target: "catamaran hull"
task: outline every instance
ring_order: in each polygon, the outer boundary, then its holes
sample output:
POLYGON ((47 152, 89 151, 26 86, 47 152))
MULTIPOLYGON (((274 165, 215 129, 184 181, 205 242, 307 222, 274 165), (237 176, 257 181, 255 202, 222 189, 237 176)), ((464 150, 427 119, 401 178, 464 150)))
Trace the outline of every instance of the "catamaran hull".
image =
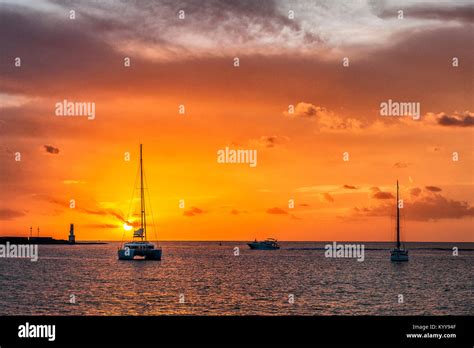
POLYGON ((119 260, 133 260, 142 259, 147 260, 160 261, 162 256, 162 250, 160 249, 145 250, 129 249, 121 249, 119 250, 118 251, 118 256, 119 260))

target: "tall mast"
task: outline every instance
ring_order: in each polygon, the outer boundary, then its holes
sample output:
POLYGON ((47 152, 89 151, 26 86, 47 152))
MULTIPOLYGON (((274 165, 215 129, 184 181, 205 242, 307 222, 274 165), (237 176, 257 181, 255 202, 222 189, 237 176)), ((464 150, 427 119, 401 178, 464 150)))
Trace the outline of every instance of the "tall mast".
POLYGON ((143 234, 141 238, 146 240, 146 222, 145 207, 145 203, 143 179, 143 169, 142 148, 142 144, 140 144, 140 180, 141 206, 141 228, 143 232, 143 234))
POLYGON ((397 208, 397 226, 396 224, 397 232, 397 249, 400 249, 400 217, 399 198, 399 188, 398 179, 397 182, 397 200, 396 204, 397 208))

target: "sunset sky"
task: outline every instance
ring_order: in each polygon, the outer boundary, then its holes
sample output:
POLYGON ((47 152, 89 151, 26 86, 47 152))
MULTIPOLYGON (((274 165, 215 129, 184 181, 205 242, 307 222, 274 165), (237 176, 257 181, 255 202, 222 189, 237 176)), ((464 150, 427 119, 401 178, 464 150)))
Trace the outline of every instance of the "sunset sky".
POLYGON ((402 238, 408 241, 474 241, 473 76, 474 6, 471 1, 428 2, 368 1, 12 1, 0 1, 0 235, 28 235, 30 226, 39 226, 42 234, 66 239, 70 223, 75 223, 78 240, 122 240, 138 167, 139 143, 144 145, 144 165, 158 240, 249 240, 273 237, 282 240, 344 240, 393 241, 396 186, 398 178, 403 201, 402 238), (55 104, 64 100, 96 103, 96 118, 55 116, 55 104), (258 150, 258 165, 217 163, 217 151, 226 147, 258 150), (389 100, 420 103, 422 118, 380 116, 380 104, 389 100), (179 105, 185 106, 185 115, 179 114, 179 105), (123 159, 126 152, 131 154, 130 162, 123 159), (71 199, 76 201, 75 209, 68 206, 71 199), (131 67, 123 66, 128 56, 131 67))

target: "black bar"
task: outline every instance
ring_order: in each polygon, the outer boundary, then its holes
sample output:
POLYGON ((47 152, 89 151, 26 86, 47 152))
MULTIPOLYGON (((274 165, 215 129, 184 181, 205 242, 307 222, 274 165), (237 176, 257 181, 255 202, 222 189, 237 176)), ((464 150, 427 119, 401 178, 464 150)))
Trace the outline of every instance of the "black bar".
POLYGON ((395 345, 406 344, 418 346, 432 346, 439 345, 472 347, 474 322, 473 317, 449 316, 415 316, 397 317, 375 316, 349 317, 304 317, 300 316, 272 317, 246 316, 239 317, 231 316, 209 316, 205 317, 191 316, 123 317, 98 317, 88 316, 84 317, 34 316, 9 316, 0 318, 0 344, 1 348, 19 345, 45 346, 63 344, 135 344, 139 342, 143 345, 182 344, 186 345, 211 344, 225 345, 232 344, 267 344, 302 345, 306 344, 343 345, 365 344, 384 345, 395 345), (38 325, 55 325, 55 340, 51 342, 46 338, 18 338, 19 326, 28 323, 38 325), (407 334, 455 334, 456 338, 407 338, 407 334), (412 325, 427 326, 426 330, 414 329, 412 325))

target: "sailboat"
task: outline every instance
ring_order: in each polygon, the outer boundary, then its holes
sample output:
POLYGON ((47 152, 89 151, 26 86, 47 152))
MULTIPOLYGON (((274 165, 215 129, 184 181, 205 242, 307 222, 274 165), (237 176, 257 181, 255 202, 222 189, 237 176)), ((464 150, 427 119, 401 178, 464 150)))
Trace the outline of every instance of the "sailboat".
POLYGON ((397 181, 397 199, 396 203, 397 209, 396 226, 397 236, 396 248, 392 249, 391 252, 391 261, 394 262, 399 262, 408 261, 408 250, 401 246, 400 237, 400 217, 399 196, 399 188, 398 179, 397 181))
POLYGON ((124 244, 118 251, 118 260, 133 260, 137 257, 146 260, 161 260, 162 250, 160 247, 155 247, 155 245, 147 240, 147 225, 146 220, 144 187, 143 172, 142 144, 140 144, 140 221, 140 228, 134 231, 132 241, 124 244))

